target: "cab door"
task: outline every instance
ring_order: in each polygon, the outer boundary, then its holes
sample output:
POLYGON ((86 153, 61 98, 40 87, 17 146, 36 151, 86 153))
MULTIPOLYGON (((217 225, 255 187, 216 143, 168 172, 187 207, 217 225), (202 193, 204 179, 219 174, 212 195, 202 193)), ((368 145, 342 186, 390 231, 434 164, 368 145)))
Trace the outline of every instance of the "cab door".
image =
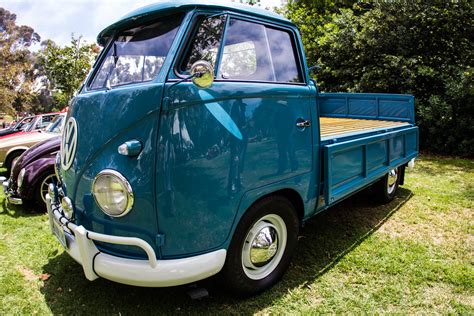
POLYGON ((157 168, 157 189, 158 223, 160 232, 166 236, 162 251, 163 257, 172 257, 218 249, 228 240, 240 201, 245 192, 272 183, 296 177, 311 171, 312 158, 311 103, 314 99, 314 93, 306 83, 301 60, 296 49, 296 35, 291 29, 229 15, 218 15, 214 14, 196 14, 193 26, 190 30, 189 45, 183 48, 183 53, 177 61, 166 85, 159 134, 157 168), (192 64, 200 60, 208 61, 214 67, 216 76, 213 85, 207 89, 199 89, 191 81, 176 82, 189 74, 192 64))

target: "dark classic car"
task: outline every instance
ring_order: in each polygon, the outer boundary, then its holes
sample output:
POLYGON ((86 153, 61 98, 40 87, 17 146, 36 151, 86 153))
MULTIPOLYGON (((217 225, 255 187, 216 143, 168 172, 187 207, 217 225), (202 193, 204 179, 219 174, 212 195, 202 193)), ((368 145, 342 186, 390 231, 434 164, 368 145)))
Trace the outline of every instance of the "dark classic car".
POLYGON ((23 204, 27 202, 34 202, 36 206, 42 210, 46 210, 45 199, 49 183, 56 179, 54 168, 54 163, 56 155, 60 148, 61 136, 57 136, 41 142, 33 146, 27 150, 20 156, 12 170, 11 176, 9 180, 3 182, 3 187, 9 203, 17 205, 23 204))

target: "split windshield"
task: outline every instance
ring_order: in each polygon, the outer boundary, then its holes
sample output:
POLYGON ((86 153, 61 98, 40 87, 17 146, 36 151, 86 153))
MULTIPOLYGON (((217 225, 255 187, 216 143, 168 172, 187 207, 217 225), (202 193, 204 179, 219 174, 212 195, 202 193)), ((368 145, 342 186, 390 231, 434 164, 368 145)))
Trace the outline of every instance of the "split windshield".
POLYGON ((163 18, 156 22, 119 32, 112 44, 110 45, 106 56, 102 61, 97 72, 89 87, 91 89, 98 89, 148 81, 154 79, 159 72, 163 64, 183 18, 183 15, 175 15, 163 18))

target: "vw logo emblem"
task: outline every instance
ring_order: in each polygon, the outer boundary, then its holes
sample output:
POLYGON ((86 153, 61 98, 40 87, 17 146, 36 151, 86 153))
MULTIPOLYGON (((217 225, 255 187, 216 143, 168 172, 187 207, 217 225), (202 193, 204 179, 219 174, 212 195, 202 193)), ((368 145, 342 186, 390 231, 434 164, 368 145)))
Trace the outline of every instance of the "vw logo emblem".
POLYGON ((61 143, 61 149, 60 153, 61 157, 61 166, 64 170, 68 170, 72 165, 75 157, 77 142, 77 125, 76 120, 72 117, 70 117, 65 126, 61 143))

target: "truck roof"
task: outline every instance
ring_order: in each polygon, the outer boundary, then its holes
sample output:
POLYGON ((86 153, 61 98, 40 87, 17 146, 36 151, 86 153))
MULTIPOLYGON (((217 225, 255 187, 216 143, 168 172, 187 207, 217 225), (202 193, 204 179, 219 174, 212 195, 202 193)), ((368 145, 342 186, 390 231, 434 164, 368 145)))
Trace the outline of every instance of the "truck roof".
POLYGON ((214 0, 178 0, 170 1, 166 0, 137 9, 127 14, 111 25, 100 32, 97 38, 98 43, 102 45, 105 44, 107 38, 112 35, 114 30, 120 29, 137 20, 141 20, 156 15, 164 13, 170 14, 174 12, 187 11, 198 8, 207 9, 216 9, 227 10, 246 14, 261 18, 273 20, 285 24, 293 25, 293 23, 282 16, 268 10, 261 9, 248 5, 237 3, 214 0))

